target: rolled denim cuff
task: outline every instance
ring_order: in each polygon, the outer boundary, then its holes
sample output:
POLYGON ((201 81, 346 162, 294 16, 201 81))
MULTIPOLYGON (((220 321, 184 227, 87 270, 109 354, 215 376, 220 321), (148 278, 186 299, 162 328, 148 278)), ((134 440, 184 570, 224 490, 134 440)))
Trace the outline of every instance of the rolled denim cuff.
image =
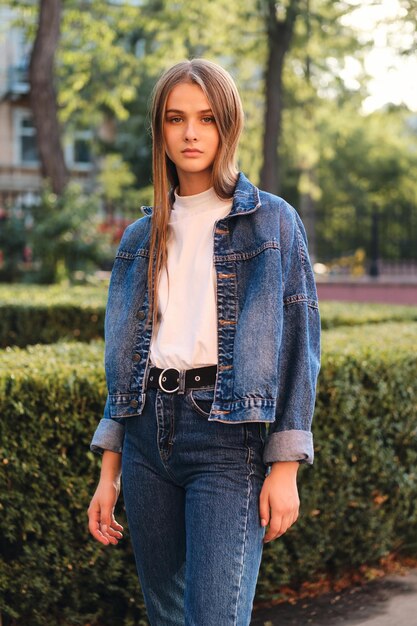
POLYGON ((312 464, 314 459, 313 439, 311 431, 297 430, 288 430, 286 431, 274 432, 269 435, 266 441, 263 454, 263 460, 266 465, 277 461, 298 461, 302 463, 312 464))
POLYGON ((125 428, 124 426, 125 425, 108 418, 102 418, 99 423, 96 429, 90 444, 90 450, 95 453, 102 454, 104 450, 109 450, 120 453, 122 452, 122 448, 125 428))

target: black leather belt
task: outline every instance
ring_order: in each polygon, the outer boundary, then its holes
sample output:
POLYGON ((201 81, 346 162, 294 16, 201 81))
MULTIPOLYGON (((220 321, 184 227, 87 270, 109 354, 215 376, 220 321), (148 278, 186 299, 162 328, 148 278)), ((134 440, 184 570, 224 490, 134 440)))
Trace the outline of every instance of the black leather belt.
POLYGON ((170 393, 177 392, 180 388, 181 377, 184 381, 183 389, 196 388, 208 386, 215 384, 217 369, 217 365, 203 367, 186 370, 180 370, 176 368, 165 368, 165 369, 154 367, 150 368, 146 387, 152 387, 160 389, 165 392, 170 393))

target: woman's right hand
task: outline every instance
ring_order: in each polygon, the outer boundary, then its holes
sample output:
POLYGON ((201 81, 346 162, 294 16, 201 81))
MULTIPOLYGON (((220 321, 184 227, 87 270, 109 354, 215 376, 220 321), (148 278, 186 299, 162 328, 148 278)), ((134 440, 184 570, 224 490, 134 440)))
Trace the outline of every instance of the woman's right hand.
POLYGON ((120 463, 121 455, 110 451, 104 451, 102 464, 101 477, 88 509, 89 526, 89 530, 95 539, 105 545, 113 544, 117 545, 119 540, 123 538, 122 532, 124 528, 114 519, 114 510, 120 491, 120 463))

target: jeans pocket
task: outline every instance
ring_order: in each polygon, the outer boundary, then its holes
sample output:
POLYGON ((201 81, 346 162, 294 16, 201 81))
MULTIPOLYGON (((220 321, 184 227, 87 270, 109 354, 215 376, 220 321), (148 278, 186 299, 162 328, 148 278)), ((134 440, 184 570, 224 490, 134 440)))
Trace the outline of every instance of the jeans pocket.
POLYGON ((209 388, 192 389, 188 392, 187 397, 192 408, 200 415, 208 419, 211 409, 214 398, 214 387, 209 388))

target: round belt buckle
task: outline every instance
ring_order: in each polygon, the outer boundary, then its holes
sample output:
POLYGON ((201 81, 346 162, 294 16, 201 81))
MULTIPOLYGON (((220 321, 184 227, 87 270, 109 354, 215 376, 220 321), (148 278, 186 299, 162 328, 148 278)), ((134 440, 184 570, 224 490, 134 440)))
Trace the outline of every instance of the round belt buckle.
POLYGON ((179 383, 176 388, 172 389, 166 389, 163 384, 165 377, 165 382, 166 380, 166 375, 164 378, 164 374, 169 371, 172 370, 176 371, 178 374, 178 378, 180 374, 180 370, 179 369, 170 367, 172 368, 167 368, 163 370, 159 376, 159 380, 158 381, 161 388, 164 392, 168 393, 172 393, 178 390, 179 388, 179 383))

